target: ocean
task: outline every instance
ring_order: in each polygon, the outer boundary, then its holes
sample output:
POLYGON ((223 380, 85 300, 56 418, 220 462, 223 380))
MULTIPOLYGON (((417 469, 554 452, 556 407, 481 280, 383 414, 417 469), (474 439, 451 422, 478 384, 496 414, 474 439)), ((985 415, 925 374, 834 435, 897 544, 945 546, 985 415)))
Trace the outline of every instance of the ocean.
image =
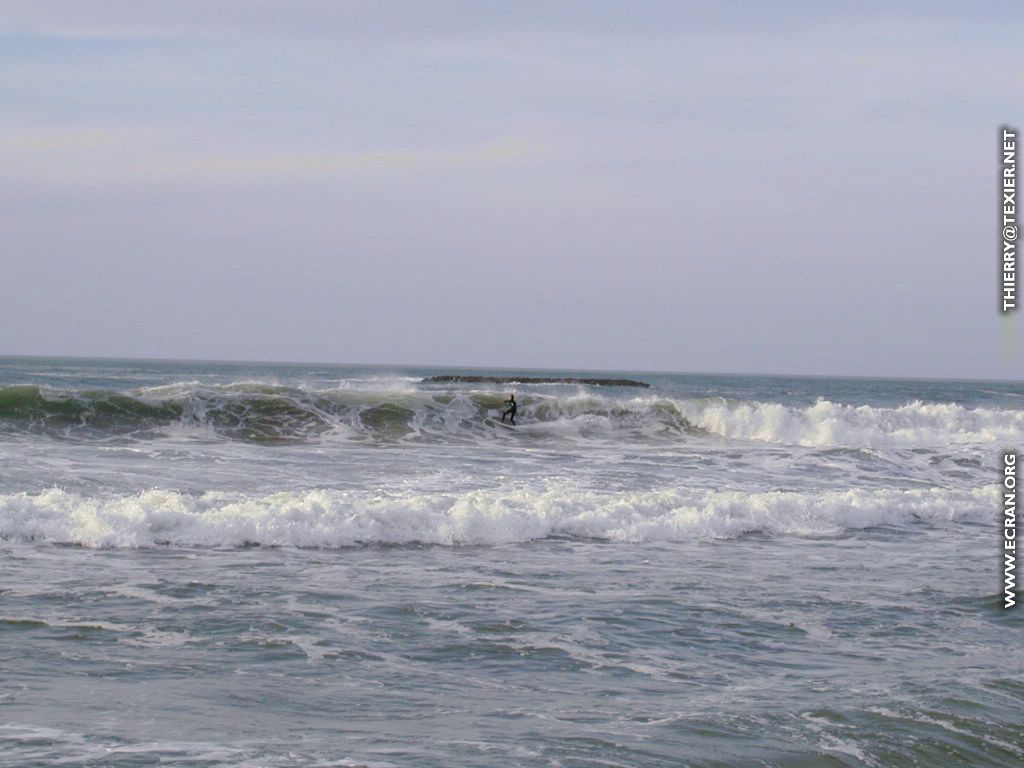
POLYGON ((1024 445, 1024 383, 712 375, 63 359, 0 358, 0 766, 623 766, 1003 766, 1024 764, 1024 618, 1018 609, 1002 610, 1000 450, 1024 445), (648 382, 649 388, 588 385, 423 382, 429 375, 461 373, 519 377, 621 376, 648 382), (520 404, 515 428, 494 418, 510 391, 520 404))

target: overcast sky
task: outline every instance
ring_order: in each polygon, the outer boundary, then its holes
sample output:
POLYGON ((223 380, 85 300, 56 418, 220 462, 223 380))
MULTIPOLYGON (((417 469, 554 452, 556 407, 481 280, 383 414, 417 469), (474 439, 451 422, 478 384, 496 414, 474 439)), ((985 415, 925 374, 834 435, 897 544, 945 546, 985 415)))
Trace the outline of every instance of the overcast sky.
POLYGON ((997 311, 997 128, 1020 123, 1024 92, 1021 13, 1002 3, 960 12, 958 4, 766 4, 574 2, 52 2, 5 0, 0 7, 0 324, 0 353, 692 371, 1022 378, 1021 353, 1004 353, 1009 328, 997 311))

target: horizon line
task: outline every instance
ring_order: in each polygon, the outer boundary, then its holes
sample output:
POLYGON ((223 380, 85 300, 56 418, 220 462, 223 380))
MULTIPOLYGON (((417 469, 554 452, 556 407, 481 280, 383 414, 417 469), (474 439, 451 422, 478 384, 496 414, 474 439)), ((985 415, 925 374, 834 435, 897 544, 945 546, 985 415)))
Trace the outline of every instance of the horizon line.
POLYGON ((872 375, 860 374, 819 374, 784 372, 690 371, 655 369, 594 368, 563 368, 487 365, 437 364, 342 362, 299 360, 233 359, 158 357, 138 357, 118 355, 37 355, 0 353, 0 359, 118 361, 129 361, 163 363, 193 363, 251 365, 288 365, 395 368, 450 369, 466 370, 595 373, 622 373, 668 375, 761 377, 782 378, 851 379, 880 380, 989 382, 1019 384, 1024 383, 1024 379, 996 378, 979 378, 944 376, 872 375))

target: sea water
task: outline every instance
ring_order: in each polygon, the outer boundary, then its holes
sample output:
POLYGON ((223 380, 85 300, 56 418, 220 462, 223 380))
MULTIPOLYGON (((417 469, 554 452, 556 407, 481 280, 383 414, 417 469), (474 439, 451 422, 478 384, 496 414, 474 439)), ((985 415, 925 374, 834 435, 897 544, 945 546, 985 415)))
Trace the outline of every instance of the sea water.
MULTIPOLYGON (((0 765, 181 766, 1002 766, 1024 764, 1024 622, 1018 609, 1002 610, 1000 450, 1024 444, 1024 385, 1015 383, 590 372, 649 381, 650 389, 569 384, 424 383, 433 374, 482 372, 423 368, 0 358, 0 765), (511 391, 520 403, 515 428, 499 424, 499 409, 511 391)), ((492 376, 578 376, 564 371, 483 371, 492 376)))

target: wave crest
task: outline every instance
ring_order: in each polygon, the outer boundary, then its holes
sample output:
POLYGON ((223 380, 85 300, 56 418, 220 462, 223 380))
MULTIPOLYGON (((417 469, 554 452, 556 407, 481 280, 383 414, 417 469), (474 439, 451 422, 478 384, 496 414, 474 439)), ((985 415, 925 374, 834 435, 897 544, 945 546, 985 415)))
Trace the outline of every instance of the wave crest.
POLYGON ((276 546, 339 547, 372 544, 404 544, 473 545, 510 543, 565 536, 630 542, 729 539, 750 532, 803 536, 835 535, 849 529, 901 524, 917 519, 933 521, 986 521, 999 500, 997 486, 972 489, 858 489, 804 493, 777 491, 759 493, 686 489, 681 488, 633 493, 603 493, 568 489, 419 494, 410 492, 385 496, 328 490, 278 493, 254 497, 216 492, 194 495, 158 490, 114 498, 91 498, 55 489, 35 495, 19 494, 0 496, 0 538, 19 541, 41 541, 99 547, 272 545, 276 546))
POLYGON ((430 442, 529 439, 679 440, 699 436, 802 446, 871 448, 1013 443, 1024 440, 1024 410, 968 408, 956 404, 912 402, 895 408, 847 405, 821 400, 807 407, 717 398, 672 398, 654 395, 626 398, 609 397, 584 391, 574 395, 521 394, 518 430, 503 429, 495 421, 505 395, 482 391, 448 391, 390 388, 314 390, 256 383, 216 385, 184 383, 123 393, 110 391, 51 392, 32 386, 0 386, 0 429, 76 437, 127 435, 144 439, 181 426, 199 429, 227 439, 269 444, 314 440, 329 436, 355 440, 430 442))
POLYGON ((823 400, 805 408, 791 407, 771 403, 713 400, 686 402, 681 409, 686 418, 698 428, 727 438, 807 446, 887 447, 941 445, 953 443, 991 443, 1018 441, 1024 436, 1024 411, 995 409, 969 409, 957 404, 912 402, 895 408, 845 405, 823 400))

